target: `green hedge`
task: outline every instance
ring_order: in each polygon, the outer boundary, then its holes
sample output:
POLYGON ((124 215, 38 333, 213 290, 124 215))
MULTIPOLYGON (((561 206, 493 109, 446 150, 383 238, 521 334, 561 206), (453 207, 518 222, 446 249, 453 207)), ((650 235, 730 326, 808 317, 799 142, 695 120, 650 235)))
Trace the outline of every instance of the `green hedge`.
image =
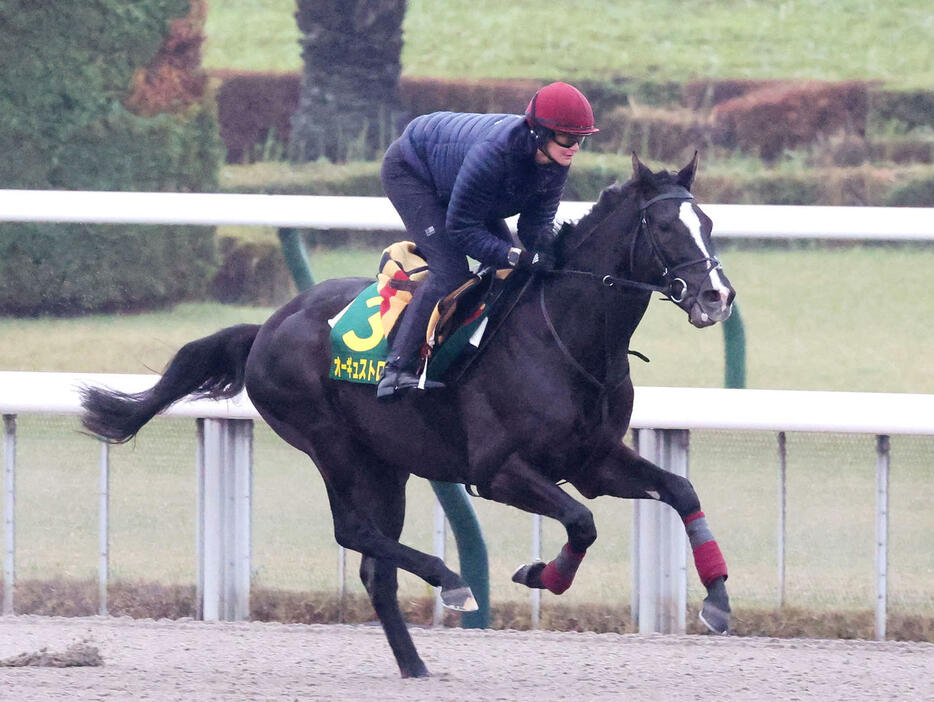
POLYGON ((116 225, 65 224, 53 227, 34 224, 15 225, 15 235, 0 235, 0 310, 11 315, 72 315, 85 313, 145 309, 163 306, 179 299, 202 298, 215 269, 213 229, 198 227, 139 227, 116 225))
MULTIPOLYGON (((767 168, 754 162, 733 163, 727 162, 706 164, 703 152, 695 189, 705 202, 748 204, 829 205, 887 205, 893 194, 901 188, 920 189, 922 199, 925 186, 934 176, 934 164, 882 167, 865 165, 854 168, 822 168, 807 166, 796 168, 767 168)), ((315 163, 298 166, 281 163, 260 163, 242 166, 227 165, 222 170, 221 187, 225 192, 282 194, 382 196, 378 162, 339 164, 315 163)), ((603 189, 617 180, 625 180, 631 176, 631 159, 629 155, 601 154, 584 152, 577 157, 570 173, 564 194, 566 200, 594 200, 603 189)), ((646 159, 653 171, 665 167, 673 170, 685 164, 686 160, 662 162, 646 159)))
MULTIPOLYGON (((4 65, 4 84, 0 94, 0 188, 184 191, 216 191, 222 149, 214 107, 197 104, 181 113, 142 118, 124 109, 134 71, 149 64, 162 46, 171 19, 187 14, 191 0, 113 0, 91 3, 40 3, 0 0, 0 26, 17 40, 0 44, 0 65, 4 65)), ((216 267, 213 228, 36 224, 0 224, 0 314, 77 314, 98 311, 160 307, 177 300, 201 298, 216 267)))
POLYGON ((919 207, 934 207, 934 172, 922 175, 899 186, 892 190, 887 199, 886 204, 890 206, 919 207))

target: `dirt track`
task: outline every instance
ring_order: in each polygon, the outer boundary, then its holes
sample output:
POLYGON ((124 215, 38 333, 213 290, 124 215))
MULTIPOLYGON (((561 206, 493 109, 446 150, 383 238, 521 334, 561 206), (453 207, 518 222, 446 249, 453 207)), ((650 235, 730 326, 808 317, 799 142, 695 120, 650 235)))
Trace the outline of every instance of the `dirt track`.
POLYGON ((0 618, 0 660, 44 649, 56 653, 81 640, 100 650, 103 667, 0 667, 0 700, 27 702, 35 700, 422 700, 664 700, 695 698, 797 700, 934 699, 934 644, 693 636, 650 636, 576 633, 414 629, 413 638, 434 677, 420 680, 401 680, 380 628, 373 626, 345 626, 178 622, 103 618, 52 618, 24 616, 0 618))

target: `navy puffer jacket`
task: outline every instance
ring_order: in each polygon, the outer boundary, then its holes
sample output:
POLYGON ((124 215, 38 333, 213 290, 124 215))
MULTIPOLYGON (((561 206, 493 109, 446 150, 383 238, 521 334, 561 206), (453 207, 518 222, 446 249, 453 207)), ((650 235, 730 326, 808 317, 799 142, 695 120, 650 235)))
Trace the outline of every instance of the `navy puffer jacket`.
POLYGON ((510 243, 493 235, 485 224, 490 221, 519 214, 518 229, 520 240, 528 248, 533 247, 541 234, 551 235, 555 216, 569 170, 553 162, 543 166, 535 163, 536 141, 523 117, 518 115, 438 112, 417 117, 406 128, 399 142, 407 163, 428 182, 432 183, 441 201, 447 203, 446 230, 462 251, 484 264, 506 267, 510 243))

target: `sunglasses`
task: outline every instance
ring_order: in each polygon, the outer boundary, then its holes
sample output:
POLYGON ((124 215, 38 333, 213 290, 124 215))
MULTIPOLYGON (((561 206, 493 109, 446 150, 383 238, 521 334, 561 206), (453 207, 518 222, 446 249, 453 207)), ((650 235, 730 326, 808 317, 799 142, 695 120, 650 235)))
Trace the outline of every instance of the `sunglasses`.
POLYGON ((564 148, 572 148, 575 144, 582 145, 585 140, 587 135, 578 135, 566 133, 554 133, 552 139, 555 143, 564 148))

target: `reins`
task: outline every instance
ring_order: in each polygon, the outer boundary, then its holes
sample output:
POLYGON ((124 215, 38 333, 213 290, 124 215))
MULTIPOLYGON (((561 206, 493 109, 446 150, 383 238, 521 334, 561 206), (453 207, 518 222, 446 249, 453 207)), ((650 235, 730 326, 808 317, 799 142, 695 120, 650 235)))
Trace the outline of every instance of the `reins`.
MULTIPOLYGON (((606 288, 630 288, 646 292, 659 292, 672 302, 680 302, 689 288, 682 278, 671 275, 677 270, 703 262, 711 263, 709 256, 669 267, 647 223, 646 214, 649 207, 660 201, 675 199, 689 201, 695 198, 686 188, 679 187, 649 199, 641 205, 638 229, 633 235, 630 247, 630 270, 634 267, 635 248, 641 234, 645 233, 654 257, 661 266, 664 285, 643 282, 608 274, 601 275, 590 271, 571 269, 557 269, 551 273, 557 275, 574 275, 597 279, 606 288), (677 283, 681 284, 680 294, 676 298, 673 290, 677 283)), ((545 285, 541 284, 539 296, 540 309, 547 327, 557 347, 570 364, 582 377, 599 390, 603 416, 605 421, 608 412, 606 380, 600 381, 577 361, 561 338, 549 314, 545 298, 545 285)), ((609 312, 604 306, 604 336, 605 370, 609 374, 610 365, 609 312)), ((578 241, 571 251, 575 251, 589 239, 606 218, 600 218, 578 241)), ((648 361, 644 355, 627 349, 627 353, 648 361)), ((628 372, 614 387, 618 386, 630 376, 628 372)), ((720 263, 713 259, 715 266, 720 263)))

